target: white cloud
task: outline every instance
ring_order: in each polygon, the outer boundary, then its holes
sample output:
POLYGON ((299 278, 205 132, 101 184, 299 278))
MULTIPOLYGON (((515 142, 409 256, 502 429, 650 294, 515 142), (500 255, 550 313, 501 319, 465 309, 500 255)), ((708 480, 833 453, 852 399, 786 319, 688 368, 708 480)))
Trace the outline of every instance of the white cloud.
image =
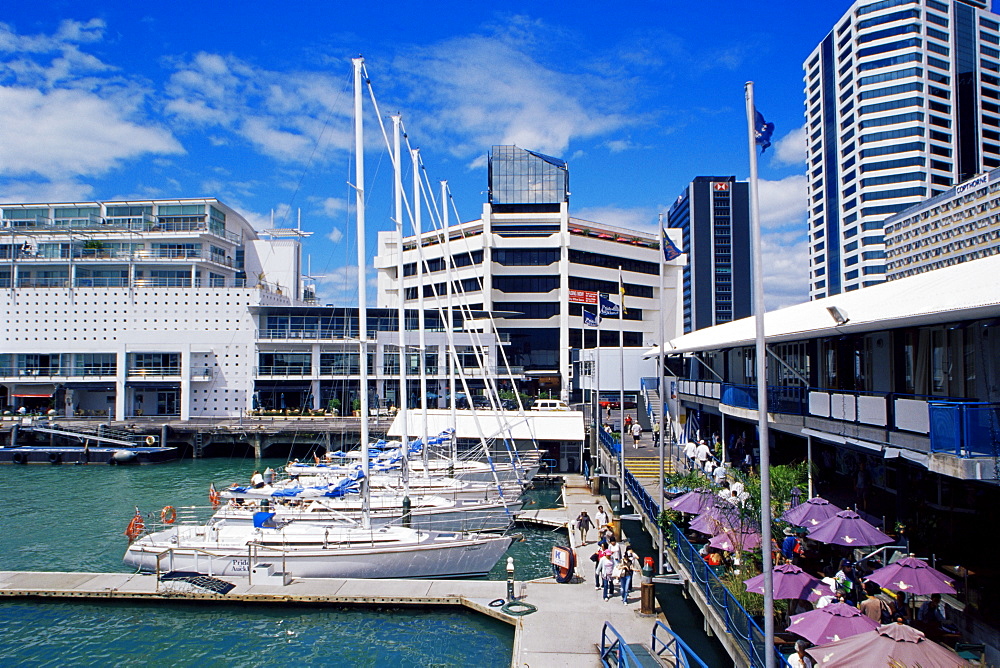
POLYGON ((344 235, 342 231, 339 227, 334 227, 327 235, 327 239, 334 243, 339 243, 343 239, 344 235))
POLYGON ((628 229, 650 231, 655 232, 658 214, 666 209, 658 209, 643 207, 624 207, 606 206, 604 207, 589 207, 572 211, 572 217, 580 219, 628 229))
POLYGON ((797 240, 791 241, 779 234, 767 233, 762 238, 763 253, 765 309, 769 311, 808 301, 808 261, 807 242, 804 234, 797 240))
POLYGON ((807 194, 807 182, 804 174, 790 176, 777 181, 763 180, 758 180, 760 213, 762 227, 767 228, 783 227, 787 225, 800 224, 804 234, 806 226, 805 219, 808 201, 807 194))
POLYGON ((330 217, 338 217, 347 210, 347 202, 342 198, 331 197, 323 200, 322 205, 324 214, 330 217))
POLYGON ((613 73, 603 76, 588 72, 559 71, 548 66, 532 52, 537 41, 530 36, 545 27, 522 22, 515 22, 515 28, 492 36, 474 35, 452 39, 427 47, 413 49, 398 58, 394 65, 411 80, 407 83, 411 103, 427 111, 420 123, 424 131, 445 136, 453 145, 452 152, 463 157, 481 154, 485 147, 496 144, 512 144, 554 155, 564 154, 572 139, 599 136, 635 123, 637 118, 625 109, 624 81, 613 73))
POLYGON ((806 158, 805 127, 802 126, 791 131, 783 137, 775 142, 774 147, 773 160, 780 164, 789 165, 801 165, 805 163, 806 158))
POLYGON ((0 87, 0 174, 20 176, 34 174, 55 180, 76 176, 100 175, 128 160, 149 154, 177 154, 185 151, 168 131, 158 127, 143 125, 126 117, 121 109, 112 101, 84 91, 58 89, 49 92, 19 87, 0 87))
POLYGON ((3 185, 2 203, 47 202, 67 202, 88 201, 94 197, 93 187, 72 179, 53 181, 44 181, 38 182, 25 179, 17 179, 3 185))

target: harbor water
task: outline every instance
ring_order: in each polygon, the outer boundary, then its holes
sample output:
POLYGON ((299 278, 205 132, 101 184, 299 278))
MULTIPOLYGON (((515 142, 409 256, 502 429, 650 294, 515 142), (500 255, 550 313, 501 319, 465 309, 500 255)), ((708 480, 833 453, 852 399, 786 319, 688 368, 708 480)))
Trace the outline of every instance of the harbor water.
MULTIPOLYGON (((17 665, 231 665, 235 662, 247 666, 310 662, 357 666, 510 665, 513 637, 512 627, 475 613, 456 610, 367 609, 204 605, 141 605, 0 601, 0 654, 17 665)), ((205 459, 150 466, 0 466, 0 482, 8 492, 0 513, 0 570, 115 572, 127 571, 121 560, 128 542, 123 532, 136 510, 157 519, 162 507, 208 506, 208 484, 221 488, 235 482, 246 483, 254 469, 282 466, 282 460, 205 459)), ((513 544, 507 554, 515 558, 517 580, 527 580, 552 574, 547 560, 553 544, 566 545, 566 533, 534 529, 519 529, 526 539, 513 544)), ((526 508, 547 507, 557 500, 558 489, 531 490, 526 508)), ((505 557, 491 573, 488 579, 505 580, 505 557)), ((497 596, 504 596, 504 583, 497 582, 497 596)))

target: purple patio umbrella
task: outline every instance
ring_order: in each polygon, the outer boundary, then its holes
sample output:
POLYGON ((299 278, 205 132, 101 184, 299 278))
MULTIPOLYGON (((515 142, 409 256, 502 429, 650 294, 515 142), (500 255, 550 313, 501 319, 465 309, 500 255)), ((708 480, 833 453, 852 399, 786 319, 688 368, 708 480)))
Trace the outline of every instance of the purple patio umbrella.
POLYGON ((832 517, 809 529, 808 538, 823 543, 840 545, 848 547, 870 546, 887 544, 893 542, 891 538, 864 520, 855 512, 851 510, 845 510, 837 513, 832 517))
POLYGON ((879 627, 875 630, 857 634, 847 638, 808 649, 808 653, 824 668, 849 668, 857 666, 920 666, 924 668, 960 668, 971 664, 947 648, 926 638, 922 632, 904 624, 887 624, 879 627))
MULTIPOLYGON (((797 566, 790 564, 782 564, 772 568, 773 578, 774 599, 789 599, 808 600, 814 602, 823 596, 831 593, 829 587, 797 566)), ((747 591, 764 595, 764 573, 744 581, 747 591)))
POLYGON ((809 499, 785 512, 780 518, 796 526, 815 526, 821 522, 832 517, 842 509, 819 496, 809 499))
MULTIPOLYGON (((821 644, 835 641, 868 631, 874 631, 879 624, 865 615, 857 608, 845 603, 835 603, 824 607, 792 616, 791 623, 786 630, 802 637, 814 644, 821 644)), ((876 665, 871 663, 862 665, 876 665)))
POLYGON ((927 595, 936 593, 943 594, 955 594, 956 590, 951 578, 929 566, 924 562, 912 556, 908 556, 873 572, 866 578, 882 587, 895 591, 902 591, 908 594, 927 595))
POLYGON ((696 489, 685 493, 670 501, 665 504, 667 508, 686 513, 695 514, 700 514, 708 510, 714 506, 716 496, 711 490, 703 489, 696 489))
POLYGON ((751 550, 759 546, 761 542, 761 537, 759 533, 751 532, 731 531, 727 530, 711 538, 709 545, 715 548, 730 552, 751 550))

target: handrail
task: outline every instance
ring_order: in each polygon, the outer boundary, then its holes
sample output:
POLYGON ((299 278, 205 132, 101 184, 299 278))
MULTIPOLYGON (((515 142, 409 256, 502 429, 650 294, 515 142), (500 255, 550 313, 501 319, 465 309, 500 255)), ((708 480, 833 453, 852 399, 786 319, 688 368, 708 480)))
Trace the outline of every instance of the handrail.
POLYGON ((602 629, 600 657, 602 665, 610 667, 612 664, 609 657, 613 656, 615 662, 613 665, 619 668, 639 668, 641 664, 638 658, 621 635, 609 622, 605 622, 602 629), (613 641, 609 642, 608 632, 614 635, 613 641))
POLYGON ((672 650, 672 657, 679 668, 708 668, 707 664, 678 636, 659 619, 654 625, 651 635, 651 649, 656 656, 660 656, 666 651, 672 650), (657 631, 663 629, 671 638, 665 642, 657 636, 657 631), (663 646, 657 651, 657 642, 663 646))

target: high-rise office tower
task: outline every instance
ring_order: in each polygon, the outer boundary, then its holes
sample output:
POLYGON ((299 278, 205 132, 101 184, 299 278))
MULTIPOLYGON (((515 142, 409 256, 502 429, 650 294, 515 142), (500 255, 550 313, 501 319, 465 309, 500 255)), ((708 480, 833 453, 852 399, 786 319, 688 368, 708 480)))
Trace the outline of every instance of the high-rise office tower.
POLYGON ((734 176, 698 176, 688 185, 669 210, 667 226, 682 230, 682 248, 688 255, 688 262, 682 271, 683 289, 684 333, 746 317, 752 314, 749 196, 747 182, 737 182, 734 176))
POLYGON ((806 126, 810 276, 810 298, 816 299, 883 282, 886 269, 883 234, 885 219, 978 173, 1000 166, 1000 17, 986 10, 986 0, 857 0, 805 61, 806 126))

